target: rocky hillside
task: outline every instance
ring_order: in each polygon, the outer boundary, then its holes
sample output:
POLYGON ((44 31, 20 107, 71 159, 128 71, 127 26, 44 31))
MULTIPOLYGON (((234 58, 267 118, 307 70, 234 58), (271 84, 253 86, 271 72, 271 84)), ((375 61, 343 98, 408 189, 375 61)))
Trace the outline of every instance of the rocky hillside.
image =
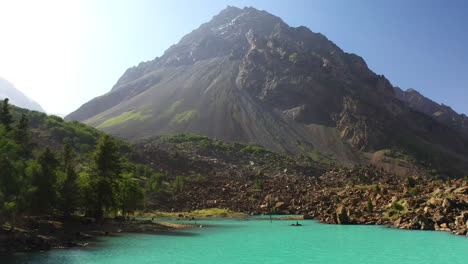
POLYGON ((36 102, 25 95, 22 92, 15 88, 15 86, 6 80, 0 77, 0 99, 2 100, 6 98, 9 98, 11 103, 20 107, 32 110, 43 112, 45 112, 43 108, 36 102))
POLYGON ((426 97, 417 91, 413 89, 408 89, 405 91, 401 90, 399 87, 395 87, 395 93, 398 98, 408 104, 412 108, 429 116, 433 118, 441 123, 446 125, 453 129, 461 132, 468 136, 468 117, 464 114, 459 114, 450 107, 443 104, 439 104, 426 97))
POLYGON ((346 53, 320 33, 315 33, 305 27, 290 27, 279 18, 264 11, 248 8, 228 7, 210 21, 182 38, 180 42, 172 46, 160 57, 127 70, 110 92, 90 101, 68 116, 66 120, 79 120, 123 139, 138 140, 154 136, 184 132, 209 136, 231 142, 257 143, 269 149, 285 153, 327 157, 329 162, 352 163, 367 163, 370 159, 364 154, 386 149, 391 149, 408 156, 424 165, 458 177, 468 168, 468 139, 457 131, 413 109, 396 96, 393 86, 386 78, 371 71, 362 58, 354 54, 346 53))

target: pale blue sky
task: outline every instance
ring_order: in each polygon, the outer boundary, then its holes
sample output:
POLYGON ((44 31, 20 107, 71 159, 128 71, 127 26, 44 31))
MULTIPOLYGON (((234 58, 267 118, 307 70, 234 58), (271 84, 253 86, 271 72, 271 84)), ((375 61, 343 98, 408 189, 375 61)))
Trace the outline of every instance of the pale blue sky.
POLYGON ((371 0, 282 1, 266 0, 209 0, 189 1, 173 0, 169 1, 141 0, 40 0, 1 0, 0 5, 0 75, 14 83, 18 88, 40 103, 49 112, 67 114, 89 100, 109 91, 126 69, 143 61, 151 60, 160 55, 171 45, 177 43, 180 38, 211 18, 228 5, 241 7, 250 6, 265 10, 280 17, 291 26, 303 25, 323 34, 347 52, 356 53, 364 58, 372 70, 386 76, 396 87, 416 89, 437 102, 452 106, 456 111, 468 113, 468 13, 467 1, 405 0, 379 1, 371 0))

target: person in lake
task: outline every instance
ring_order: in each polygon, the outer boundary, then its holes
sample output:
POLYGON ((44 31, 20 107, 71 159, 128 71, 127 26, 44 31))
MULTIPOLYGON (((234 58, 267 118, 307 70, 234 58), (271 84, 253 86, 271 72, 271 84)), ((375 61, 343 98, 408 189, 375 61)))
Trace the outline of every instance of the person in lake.
POLYGON ((297 222, 299 221, 297 221, 295 222, 297 223, 290 225, 293 226, 303 226, 297 222))

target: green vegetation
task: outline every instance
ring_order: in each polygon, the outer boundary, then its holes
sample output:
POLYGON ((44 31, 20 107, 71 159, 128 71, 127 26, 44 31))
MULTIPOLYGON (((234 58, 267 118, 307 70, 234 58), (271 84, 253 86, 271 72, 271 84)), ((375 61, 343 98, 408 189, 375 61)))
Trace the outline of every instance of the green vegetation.
POLYGON ((272 152, 258 145, 248 145, 246 146, 240 150, 240 153, 247 154, 261 154, 270 152, 272 152))
POLYGON ((306 150, 306 148, 300 143, 302 142, 297 141, 296 144, 303 153, 314 160, 315 161, 326 164, 331 164, 335 162, 336 162, 336 158, 331 155, 326 153, 322 153, 316 150, 314 150, 311 152, 306 150))
POLYGON ((422 192, 422 188, 418 187, 414 187, 412 188, 408 191, 409 195, 413 196, 417 196, 418 195, 422 192))
POLYGON ((191 142, 210 143, 210 138, 206 136, 194 135, 189 134, 185 133, 180 133, 182 134, 177 134, 175 135, 162 137, 163 141, 166 141, 172 143, 178 143, 191 142))
POLYGON ((5 98, 3 102, 2 106, 0 109, 0 122, 4 127, 7 131, 9 131, 11 130, 11 126, 13 122, 12 116, 9 110, 9 99, 7 98, 5 98))
POLYGON ((405 186, 409 188, 412 188, 416 186, 417 182, 414 178, 410 177, 407 177, 405 182, 405 186))
POLYGON ((195 135, 184 133, 174 135, 161 137, 160 140, 164 142, 179 144, 186 144, 194 146, 198 146, 214 150, 230 151, 244 154, 251 155, 272 154, 273 152, 264 148, 261 146, 256 144, 234 143, 225 143, 221 141, 211 139, 206 136, 195 135))
POLYGON ((185 122, 194 119, 198 117, 198 112, 195 110, 190 110, 180 113, 176 114, 174 118, 171 120, 171 124, 185 122))
POLYGON ((258 179, 254 181, 254 186, 256 190, 263 190, 264 185, 264 181, 259 179, 258 179))
POLYGON ((177 176, 173 182, 172 185, 172 189, 174 193, 179 193, 183 191, 185 187, 187 180, 185 177, 181 176, 177 176))
POLYGON ((103 128, 110 127, 126 123, 127 122, 133 120, 138 120, 142 121, 150 117, 150 115, 145 115, 141 112, 136 112, 132 110, 132 111, 125 112, 118 116, 111 118, 108 119, 96 127, 99 128, 103 128))
POLYGON ((399 212, 403 211, 404 209, 405 211, 405 208, 401 203, 397 202, 393 202, 391 208, 396 211, 399 212))
POLYGON ((144 207, 145 194, 151 195, 155 188, 154 181, 148 181, 154 185, 145 187, 143 179, 154 179, 156 174, 148 167, 131 161, 136 155, 126 143, 114 139, 110 136, 77 122, 64 122, 61 118, 10 106, 5 99, 0 106, 0 226, 7 221, 13 229, 17 218, 23 215, 61 214, 67 216, 74 214, 83 214, 101 219, 107 215, 126 215, 144 207))
POLYGON ((193 181, 198 183, 202 183, 206 181, 206 179, 202 174, 198 173, 193 181))
POLYGON ((293 53, 289 56, 289 61, 295 63, 299 62, 298 61, 298 53, 295 52, 293 53))
POLYGON ((170 116, 175 113, 178 108, 182 102, 182 100, 177 100, 179 101, 176 101, 163 112, 158 118, 165 118, 170 116))
POLYGON ((392 203, 389 209, 385 214, 385 216, 390 218, 393 219, 397 218, 401 215, 406 213, 408 209, 400 202, 402 201, 397 201, 392 203))
POLYGON ((238 143, 227 143, 204 136, 183 133, 179 134, 149 139, 147 143, 160 146, 161 148, 170 150, 171 156, 171 160, 177 161, 180 152, 185 156, 199 155, 216 159, 225 159, 238 164, 242 164, 242 175, 246 178, 252 180, 262 178, 265 174, 270 172, 301 167, 316 167, 316 163, 311 159, 304 157, 295 157, 282 155, 256 144, 238 143))
POLYGON ((374 209, 373 204, 371 198, 369 198, 366 205, 365 210, 368 212, 373 212, 374 209))

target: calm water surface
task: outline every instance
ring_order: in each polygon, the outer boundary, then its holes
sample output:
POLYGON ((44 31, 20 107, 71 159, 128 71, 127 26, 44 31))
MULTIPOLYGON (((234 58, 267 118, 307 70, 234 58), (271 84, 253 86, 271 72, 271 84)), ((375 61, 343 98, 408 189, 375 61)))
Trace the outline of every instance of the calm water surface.
POLYGON ((443 232, 419 231, 409 231, 387 228, 380 226, 346 226, 321 224, 315 221, 301 221, 302 227, 287 226, 296 221, 274 221, 262 220, 212 219, 197 221, 210 227, 189 229, 156 235, 136 234, 124 234, 117 237, 100 238, 92 248, 57 250, 40 253, 19 254, 8 258, 0 258, 0 264, 24 263, 59 264, 88 264, 93 263, 100 264, 165 263, 299 263, 377 263, 381 264, 392 263, 407 264, 450 263, 459 263, 468 264, 468 238, 456 236, 443 232))

